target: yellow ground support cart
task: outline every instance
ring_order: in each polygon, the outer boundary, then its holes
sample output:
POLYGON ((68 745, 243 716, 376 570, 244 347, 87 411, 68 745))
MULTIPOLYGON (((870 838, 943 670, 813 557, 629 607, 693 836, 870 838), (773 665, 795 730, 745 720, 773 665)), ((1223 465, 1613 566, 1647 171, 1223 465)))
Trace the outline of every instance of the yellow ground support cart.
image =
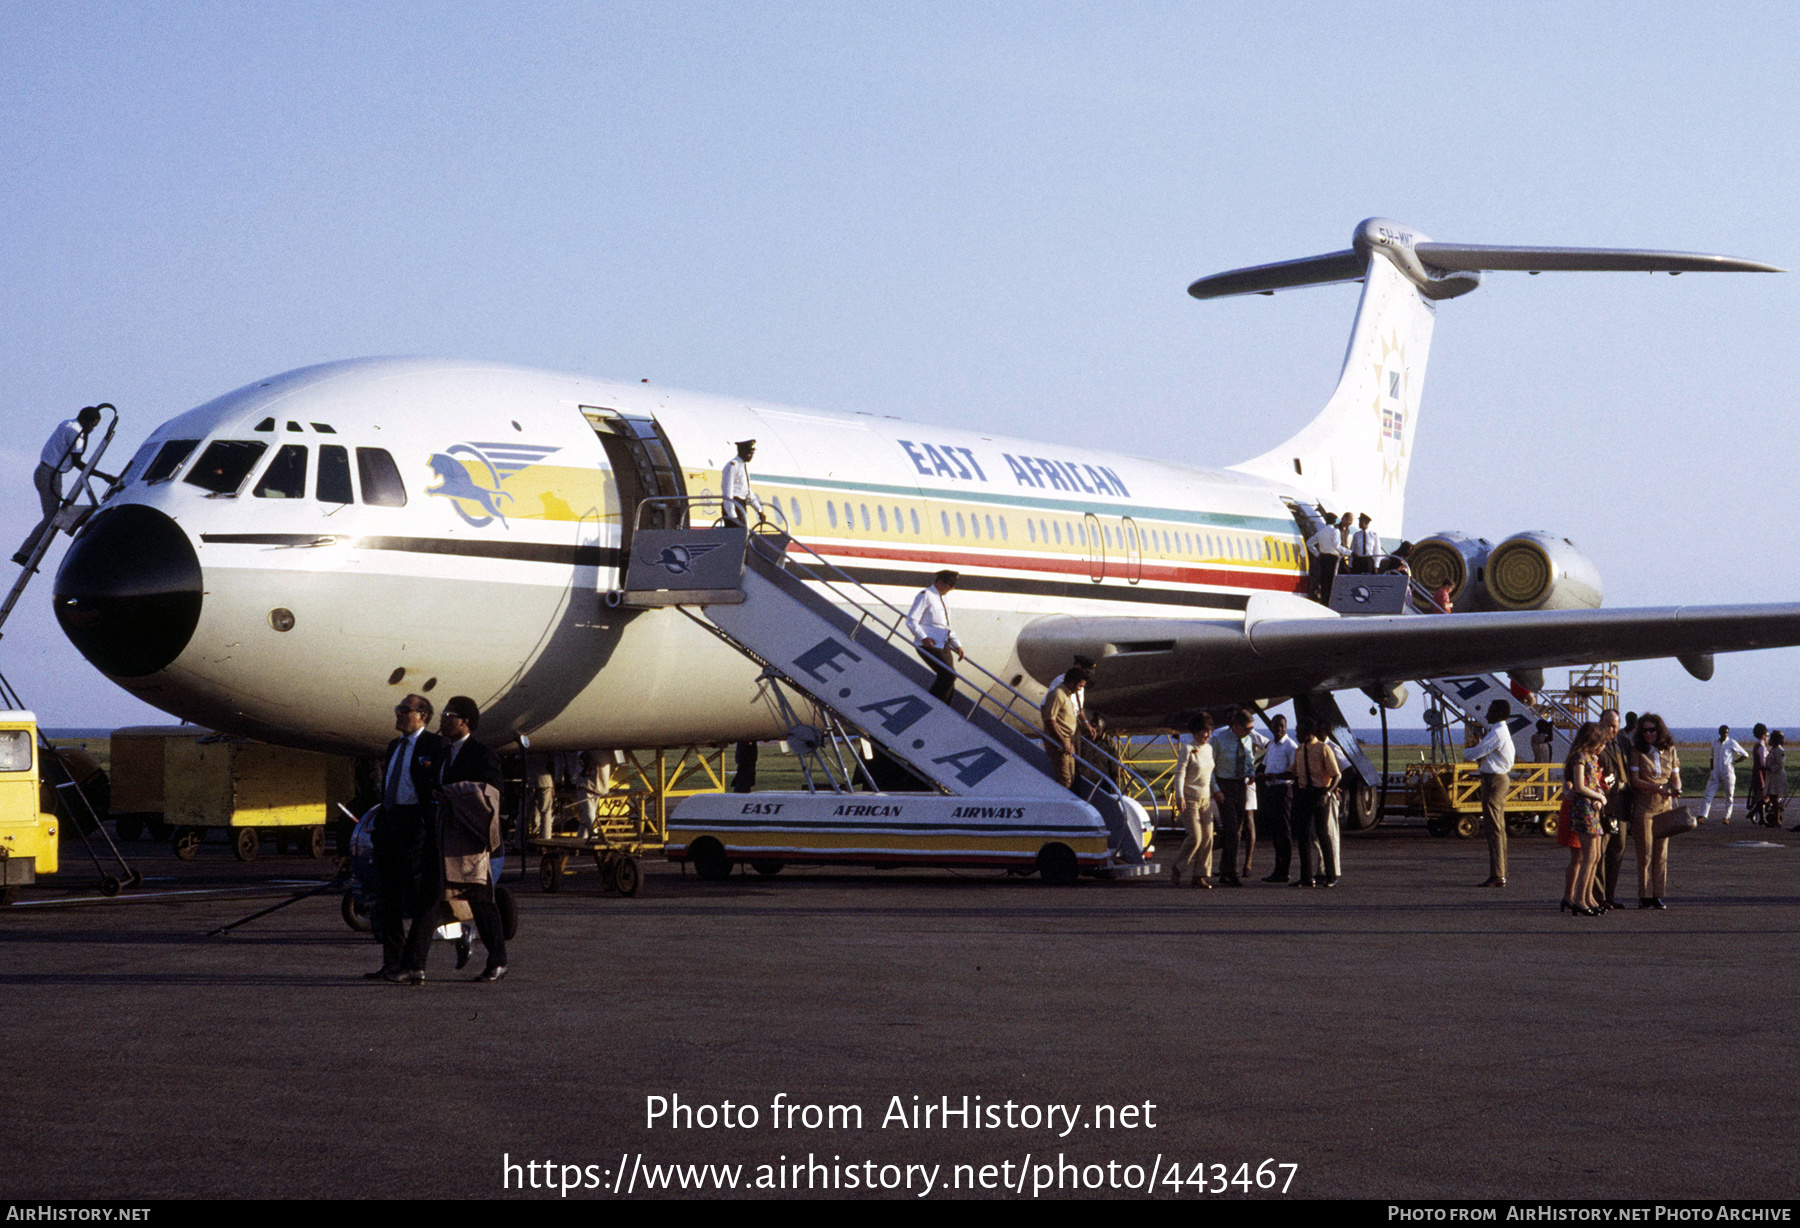
POLYGON ((0 711, 0 904, 11 904, 20 887, 35 883, 37 876, 58 871, 58 818, 41 810, 41 801, 36 722, 34 714, 25 710, 0 711))
MULTIPOLYGON (((1427 817, 1427 827, 1433 835, 1472 838, 1481 832, 1480 775, 1475 762, 1449 764, 1419 763, 1406 768, 1406 786, 1412 806, 1427 817)), ((1557 834, 1563 786, 1563 764, 1516 764, 1505 808, 1508 831, 1516 835, 1535 830, 1552 837, 1557 834)))
MULTIPOLYGON (((564 835, 534 838, 529 842, 542 856, 539 873, 540 887, 547 892, 559 891, 571 857, 592 856, 605 887, 628 897, 636 895, 642 883, 641 859, 648 854, 664 852, 667 841, 667 817, 673 801, 699 793, 724 792, 724 749, 691 746, 684 748, 621 752, 622 761, 613 768, 613 787, 594 800, 596 811, 592 836, 564 835)), ((579 809, 577 805, 563 808, 563 827, 579 809)))
POLYGON ((335 803, 349 801, 355 794, 352 759, 269 745, 188 726, 140 727, 115 731, 112 742, 113 785, 112 808, 121 836, 130 840, 148 826, 152 834, 169 838, 178 857, 192 859, 210 829, 227 829, 237 858, 254 860, 264 834, 273 837, 282 852, 291 841, 301 853, 317 858, 324 855, 324 830, 335 803))

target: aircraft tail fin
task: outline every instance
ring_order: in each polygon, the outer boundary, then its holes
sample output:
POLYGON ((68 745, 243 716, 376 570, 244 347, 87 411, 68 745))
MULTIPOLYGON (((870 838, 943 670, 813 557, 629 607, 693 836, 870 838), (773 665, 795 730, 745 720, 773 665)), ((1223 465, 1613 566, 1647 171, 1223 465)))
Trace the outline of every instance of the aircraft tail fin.
POLYGON ((1206 299, 1362 280, 1363 288, 1338 386, 1322 412, 1287 442, 1232 469, 1303 489, 1330 511, 1368 512, 1376 530, 1391 538, 1401 532, 1406 480, 1437 303, 1477 289, 1484 271, 1780 272, 1775 266, 1725 256, 1663 251, 1434 243, 1408 226, 1374 217, 1358 224, 1350 250, 1224 272, 1193 282, 1188 293, 1206 299))

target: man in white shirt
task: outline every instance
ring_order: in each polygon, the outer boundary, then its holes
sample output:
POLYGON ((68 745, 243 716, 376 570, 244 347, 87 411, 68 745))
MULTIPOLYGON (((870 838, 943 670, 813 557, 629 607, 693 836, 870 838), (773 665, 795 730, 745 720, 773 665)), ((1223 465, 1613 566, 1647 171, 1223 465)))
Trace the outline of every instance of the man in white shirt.
POLYGON ((34 485, 38 493, 43 518, 31 532, 13 557, 13 561, 22 566, 26 565, 63 501, 62 477, 81 462, 86 440, 93 427, 100 421, 101 413, 96 406, 82 408, 75 419, 62 421, 45 444, 33 476, 34 485))
POLYGON ((959 581, 959 573, 944 569, 936 574, 932 585, 920 591, 913 600, 906 621, 919 655, 935 674, 929 693, 942 702, 949 703, 955 687, 956 677, 950 654, 961 660, 965 654, 950 624, 946 598, 959 581))
POLYGON ((728 525, 742 526, 747 524, 746 504, 755 508, 760 520, 766 518, 762 504, 750 486, 748 464, 755 454, 756 439, 736 442, 736 455, 726 463, 721 472, 721 492, 724 506, 723 517, 728 525))
POLYGON ((1375 574, 1377 567, 1377 561, 1384 553, 1379 534, 1371 529, 1371 517, 1365 512, 1358 517, 1358 529, 1352 534, 1351 541, 1352 572, 1359 574, 1375 574))
POLYGON ((1511 716, 1511 705, 1502 699, 1490 704, 1486 714, 1487 732, 1475 746, 1465 751, 1465 758, 1477 761, 1480 775, 1480 799, 1490 858, 1490 875, 1482 887, 1505 887, 1507 875, 1507 838, 1505 820, 1505 808, 1516 751, 1508 722, 1511 716))
POLYGON ((1333 584, 1341 561, 1342 547, 1341 537, 1332 517, 1328 513, 1324 518, 1323 525, 1308 542, 1313 554, 1312 573, 1312 598, 1322 603, 1329 601, 1333 584))
POLYGON ((1725 805, 1724 819, 1729 822, 1734 799, 1735 783, 1735 764, 1748 757, 1748 752, 1731 738, 1729 726, 1721 725, 1718 730, 1718 738, 1712 746, 1712 758, 1711 769, 1703 796, 1703 810, 1699 821, 1703 823, 1709 820, 1716 793, 1723 790, 1725 805))
POLYGON ((1287 731, 1287 717, 1278 714, 1271 721, 1272 737, 1264 754, 1258 777, 1259 811, 1259 829, 1267 834, 1274 847, 1274 870, 1263 881, 1283 884, 1288 881, 1292 852, 1290 828, 1294 787, 1293 761, 1299 746, 1287 731))

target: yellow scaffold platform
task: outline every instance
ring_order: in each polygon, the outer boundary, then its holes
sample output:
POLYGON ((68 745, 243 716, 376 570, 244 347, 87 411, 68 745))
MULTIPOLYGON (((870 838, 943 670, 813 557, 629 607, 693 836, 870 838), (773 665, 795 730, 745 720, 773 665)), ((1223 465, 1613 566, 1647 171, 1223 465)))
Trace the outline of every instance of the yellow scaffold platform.
MULTIPOLYGON (((591 834, 531 838, 529 845, 540 853, 539 886, 546 892, 559 891, 572 858, 592 856, 604 886, 628 897, 635 896, 642 884, 641 858, 663 852, 667 842, 667 818, 674 803, 693 794, 725 792, 724 747, 691 746, 650 751, 624 751, 612 774, 612 787, 594 799, 595 814, 591 834)), ((558 826, 565 826, 573 818, 579 823, 582 805, 578 802, 558 810, 558 826)))
MULTIPOLYGON (((1471 838, 1481 831, 1480 775, 1477 764, 1468 762, 1451 764, 1419 763, 1406 767, 1406 789, 1413 810, 1426 816, 1428 828, 1435 835, 1471 838)), ((1509 832, 1540 831, 1551 838, 1557 834, 1563 786, 1563 765, 1551 763, 1517 763, 1511 775, 1512 782, 1504 808, 1509 832)))

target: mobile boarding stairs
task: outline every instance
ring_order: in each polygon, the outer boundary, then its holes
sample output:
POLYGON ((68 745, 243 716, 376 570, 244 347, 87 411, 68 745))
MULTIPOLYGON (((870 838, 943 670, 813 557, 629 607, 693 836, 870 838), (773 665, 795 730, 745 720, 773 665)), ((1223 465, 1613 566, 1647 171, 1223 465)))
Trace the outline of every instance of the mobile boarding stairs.
POLYGON ((1036 737, 1040 706, 992 673, 964 659, 951 704, 930 696, 934 673, 915 656, 904 613, 791 537, 780 524, 692 526, 693 518, 715 519, 719 498, 646 498, 637 509, 623 591, 607 595, 610 603, 630 608, 675 607, 759 665, 807 783, 806 791, 704 794, 684 799, 667 821, 669 856, 693 861, 703 877, 724 877, 736 861, 769 872, 787 862, 1000 867, 1067 883, 1081 873, 1115 878, 1151 874, 1150 815, 1120 784, 1129 776, 1153 809, 1158 804, 1148 784, 1102 748, 1084 739, 1074 791, 1060 786, 1036 737), (917 792, 883 791, 854 741, 859 736, 916 779, 917 792), (818 725, 805 722, 785 691, 811 702, 818 725))

